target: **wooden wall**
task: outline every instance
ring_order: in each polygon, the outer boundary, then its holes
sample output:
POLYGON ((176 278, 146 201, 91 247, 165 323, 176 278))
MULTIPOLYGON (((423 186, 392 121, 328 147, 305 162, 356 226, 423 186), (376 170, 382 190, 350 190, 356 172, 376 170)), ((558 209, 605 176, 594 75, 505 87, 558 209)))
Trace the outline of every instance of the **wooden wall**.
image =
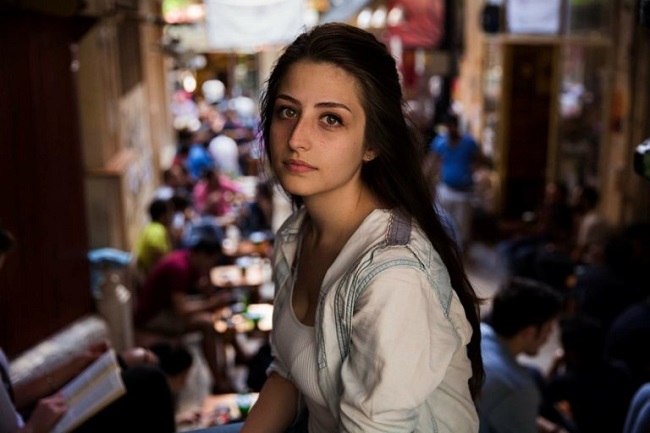
POLYGON ((91 311, 93 307, 89 286, 89 270, 86 254, 88 246, 84 201, 83 174, 73 62, 71 47, 85 29, 83 23, 67 18, 24 13, 20 14, 5 14, 0 17, 0 222, 16 236, 19 245, 9 256, 0 274, 0 345, 10 357, 16 354, 79 317, 91 311))

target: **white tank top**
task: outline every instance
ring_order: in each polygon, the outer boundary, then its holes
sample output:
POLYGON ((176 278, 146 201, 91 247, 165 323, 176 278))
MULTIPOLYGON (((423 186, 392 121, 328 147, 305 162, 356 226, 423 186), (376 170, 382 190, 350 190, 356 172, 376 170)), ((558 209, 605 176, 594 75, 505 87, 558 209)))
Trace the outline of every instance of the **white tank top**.
POLYGON ((304 398, 309 412, 309 433, 315 433, 337 431, 338 427, 337 422, 329 410, 323 397, 318 383, 317 368, 317 346, 314 327, 302 324, 295 315, 290 301, 284 306, 288 311, 279 314, 277 322, 274 326, 275 343, 277 354, 286 366, 291 376, 292 381, 300 391, 304 398))

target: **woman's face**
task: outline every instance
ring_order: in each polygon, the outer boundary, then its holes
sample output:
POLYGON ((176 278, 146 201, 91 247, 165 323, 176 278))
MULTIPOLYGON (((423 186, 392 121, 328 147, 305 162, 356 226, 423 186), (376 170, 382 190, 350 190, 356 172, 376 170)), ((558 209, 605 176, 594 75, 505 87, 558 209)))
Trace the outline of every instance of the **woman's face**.
POLYGON ((360 99, 356 79, 345 71, 332 64, 301 61, 291 66, 279 87, 270 128, 270 144, 272 167, 281 184, 289 193, 300 196, 307 200, 312 197, 336 196, 341 193, 358 191, 361 185, 360 172, 364 157, 373 157, 372 153, 364 148, 365 115, 360 99))

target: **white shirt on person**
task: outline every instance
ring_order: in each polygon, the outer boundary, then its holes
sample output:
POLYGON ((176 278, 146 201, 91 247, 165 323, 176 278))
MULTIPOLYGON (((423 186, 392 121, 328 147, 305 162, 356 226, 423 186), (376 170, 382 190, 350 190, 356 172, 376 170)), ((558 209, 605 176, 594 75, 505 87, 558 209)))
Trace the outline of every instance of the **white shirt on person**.
MULTIPOLYGON (((420 228, 399 212, 388 210, 375 210, 366 219, 348 241, 324 277, 315 320, 316 362, 312 367, 316 372, 320 389, 339 431, 390 432, 478 432, 478 415, 467 384, 472 372, 466 349, 472 330, 459 299, 451 287, 448 273, 439 256, 420 228)), ((291 361, 278 349, 290 335, 284 335, 275 327, 285 315, 290 314, 293 279, 292 268, 306 211, 302 209, 291 216, 278 232, 276 240, 274 276, 276 291, 272 347, 275 360, 269 369, 292 381, 291 361)))

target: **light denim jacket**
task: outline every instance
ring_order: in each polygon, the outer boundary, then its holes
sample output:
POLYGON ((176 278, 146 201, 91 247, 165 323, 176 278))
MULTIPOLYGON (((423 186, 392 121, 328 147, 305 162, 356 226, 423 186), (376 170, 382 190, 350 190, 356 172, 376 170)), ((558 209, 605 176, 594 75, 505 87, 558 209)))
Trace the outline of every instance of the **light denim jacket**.
MULTIPOLYGON (((321 391, 342 432, 478 432, 478 415, 467 384, 472 372, 466 349, 473 332, 456 293, 452 290, 446 268, 421 229, 399 212, 387 210, 374 210, 348 241, 324 277, 320 292, 315 324, 318 352, 318 375, 321 391)), ((291 307, 290 290, 293 283, 292 268, 306 211, 302 209, 289 217, 277 233, 274 272, 276 291, 274 307, 274 322, 291 307)), ((276 357, 270 369, 290 380, 285 361, 276 357)), ((291 336, 273 335, 271 340, 286 338, 291 336)))

